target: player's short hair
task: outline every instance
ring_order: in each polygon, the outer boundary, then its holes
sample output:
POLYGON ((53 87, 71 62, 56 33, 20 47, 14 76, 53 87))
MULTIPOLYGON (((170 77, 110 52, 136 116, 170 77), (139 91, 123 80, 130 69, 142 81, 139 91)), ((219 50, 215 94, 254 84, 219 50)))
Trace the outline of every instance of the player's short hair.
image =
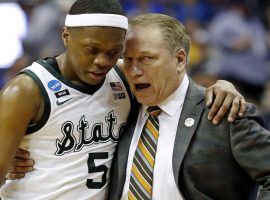
POLYGON ((118 0, 77 0, 71 7, 69 13, 69 14, 73 15, 80 14, 98 13, 105 14, 113 14, 124 15, 124 12, 122 7, 118 0))

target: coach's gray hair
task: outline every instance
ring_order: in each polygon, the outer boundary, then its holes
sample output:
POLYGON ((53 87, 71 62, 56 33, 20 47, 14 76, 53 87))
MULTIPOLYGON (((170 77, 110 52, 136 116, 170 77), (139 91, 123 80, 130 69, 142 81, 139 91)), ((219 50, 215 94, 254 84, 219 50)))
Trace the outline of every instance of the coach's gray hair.
POLYGON ((168 43, 168 47, 172 54, 173 53, 182 48, 183 48, 186 54, 186 59, 188 64, 189 60, 190 43, 190 38, 184 26, 176 19, 170 16, 162 14, 150 13, 148 14, 143 14, 138 16, 134 18, 129 21, 129 26, 131 27, 136 26, 140 26, 144 27, 151 26, 155 25, 159 27, 163 36, 164 40, 168 43))

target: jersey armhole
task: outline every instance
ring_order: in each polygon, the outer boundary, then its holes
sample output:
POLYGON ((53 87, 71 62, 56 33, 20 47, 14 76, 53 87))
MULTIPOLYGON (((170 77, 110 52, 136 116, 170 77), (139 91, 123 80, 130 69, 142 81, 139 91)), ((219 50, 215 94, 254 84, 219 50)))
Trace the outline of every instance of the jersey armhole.
POLYGON ((46 123, 47 122, 50 115, 51 109, 50 100, 46 90, 43 85, 41 81, 36 74, 34 74, 31 70, 25 69, 19 74, 26 74, 32 78, 38 86, 39 88, 44 101, 44 111, 42 115, 40 120, 36 123, 28 126, 27 130, 26 131, 26 135, 29 134, 33 133, 41 129, 46 123))

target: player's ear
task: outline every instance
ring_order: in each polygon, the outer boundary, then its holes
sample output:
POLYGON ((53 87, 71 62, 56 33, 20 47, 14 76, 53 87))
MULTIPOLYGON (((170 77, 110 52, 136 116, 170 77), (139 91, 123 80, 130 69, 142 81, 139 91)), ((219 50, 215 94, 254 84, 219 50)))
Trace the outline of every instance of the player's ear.
POLYGON ((69 37, 69 29, 67 27, 63 27, 62 30, 62 38, 64 46, 67 46, 68 41, 69 37))

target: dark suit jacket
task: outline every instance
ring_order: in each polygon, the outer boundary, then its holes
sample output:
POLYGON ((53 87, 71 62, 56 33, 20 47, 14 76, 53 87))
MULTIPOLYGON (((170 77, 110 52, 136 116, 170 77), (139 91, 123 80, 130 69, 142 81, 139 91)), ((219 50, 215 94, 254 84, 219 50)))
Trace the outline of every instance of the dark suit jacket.
MULTIPOLYGON (((205 105, 204 96, 204 89, 190 80, 189 86, 179 121, 172 160, 173 164, 173 172, 177 186, 185 199, 190 200, 208 200, 212 199, 229 200, 256 199, 256 188, 259 183, 262 187, 259 196, 260 199, 270 199, 270 134, 260 125, 264 122, 258 114, 254 105, 248 105, 248 109, 243 119, 237 119, 232 125, 224 119, 219 126, 215 126, 207 119, 208 109, 205 105), (190 127, 185 126, 185 119, 192 117, 195 121, 194 125, 190 127)), ((116 151, 112 174, 109 200, 117 200, 121 197, 125 179, 128 153, 140 106, 139 104, 137 108, 133 107, 133 112, 127 124, 127 129, 122 135, 116 151)))

